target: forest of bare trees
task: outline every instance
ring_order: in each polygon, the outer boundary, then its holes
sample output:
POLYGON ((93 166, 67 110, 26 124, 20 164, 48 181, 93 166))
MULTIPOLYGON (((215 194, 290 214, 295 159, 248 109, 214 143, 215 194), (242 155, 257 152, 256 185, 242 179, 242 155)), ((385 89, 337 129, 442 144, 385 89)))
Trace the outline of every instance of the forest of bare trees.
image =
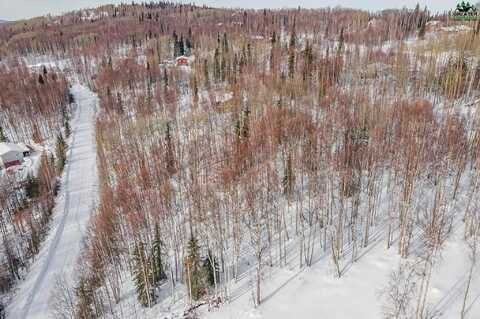
MULTIPOLYGON (((464 319, 473 270, 478 261, 480 226, 477 206, 479 197, 480 131, 478 112, 458 109, 460 104, 476 101, 480 84, 480 23, 471 22, 471 30, 452 37, 428 38, 436 21, 444 26, 453 23, 446 15, 434 16, 423 8, 384 11, 376 13, 345 9, 232 10, 161 3, 99 7, 87 17, 82 10, 57 17, 46 17, 0 27, 0 57, 8 62, 0 66, 0 124, 11 140, 41 140, 55 135, 63 124, 61 107, 68 104, 68 83, 64 76, 46 68, 34 74, 21 64, 7 65, 15 54, 36 54, 67 58, 98 94, 101 108, 97 117, 96 140, 100 181, 100 203, 90 226, 82 258, 78 261, 79 279, 76 287, 60 287, 65 294, 70 290, 76 299, 67 307, 59 301, 60 318, 116 317, 126 281, 133 280, 140 305, 150 308, 157 303, 160 290, 173 291, 183 285, 192 312, 199 303, 227 303, 231 298, 231 285, 249 270, 253 305, 261 305, 264 271, 270 267, 283 267, 295 257, 299 268, 309 267, 322 256, 329 256, 337 277, 342 277, 350 264, 357 262, 380 237, 386 249, 395 249, 404 261, 386 286, 385 318, 433 318, 428 302, 431 275, 445 243, 459 222, 465 226, 464 237, 470 249, 471 272, 464 293, 464 306, 458 316, 464 319), (173 60, 182 54, 190 57, 190 67, 176 67, 173 60), (15 93, 20 84, 27 99, 15 93), (421 45, 406 45, 412 39, 421 41, 421 45)), ((33 228, 21 222, 14 229, 22 236, 23 227, 33 228)), ((42 172, 53 169, 45 157, 42 172)), ((48 180, 40 182, 41 187, 52 187, 48 180)), ((14 212, 7 219, 16 219, 22 212, 14 212)))

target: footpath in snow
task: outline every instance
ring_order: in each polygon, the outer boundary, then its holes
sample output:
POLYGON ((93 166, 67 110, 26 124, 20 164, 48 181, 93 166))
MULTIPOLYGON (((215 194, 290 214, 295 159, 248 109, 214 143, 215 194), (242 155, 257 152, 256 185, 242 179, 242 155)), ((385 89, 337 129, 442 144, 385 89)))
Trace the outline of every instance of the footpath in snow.
POLYGON ((72 133, 67 162, 62 179, 62 184, 55 208, 49 233, 37 257, 24 281, 20 283, 11 304, 7 308, 7 317, 12 319, 35 318, 41 319, 52 318, 51 299, 55 290, 56 283, 60 278, 70 284, 75 278, 74 274, 76 262, 82 248, 82 240, 86 232, 90 217, 93 213, 97 197, 98 179, 96 164, 95 126, 95 114, 98 104, 98 97, 85 86, 76 83, 72 89, 72 93, 78 106, 75 115, 71 121, 72 133))

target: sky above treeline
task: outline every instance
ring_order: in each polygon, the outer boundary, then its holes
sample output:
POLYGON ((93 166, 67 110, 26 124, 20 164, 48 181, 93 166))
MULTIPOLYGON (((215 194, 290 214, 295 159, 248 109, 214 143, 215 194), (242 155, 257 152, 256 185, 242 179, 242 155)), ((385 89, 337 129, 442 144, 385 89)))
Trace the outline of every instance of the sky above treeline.
MULTIPOLYGON (((253 8, 257 9, 268 8, 300 7, 308 8, 335 7, 337 6, 370 10, 379 10, 389 8, 400 8, 404 7, 413 8, 418 2, 422 7, 426 6, 432 11, 447 11, 455 8, 456 0, 400 0, 396 1, 374 0, 259 0, 208 0, 186 1, 177 1, 187 3, 194 2, 198 5, 204 4, 214 7, 253 8)), ((49 14, 59 14, 73 10, 84 8, 93 7, 104 4, 119 3, 130 3, 130 0, 23 0, 0 0, 0 20, 7 20, 11 21, 49 14)))

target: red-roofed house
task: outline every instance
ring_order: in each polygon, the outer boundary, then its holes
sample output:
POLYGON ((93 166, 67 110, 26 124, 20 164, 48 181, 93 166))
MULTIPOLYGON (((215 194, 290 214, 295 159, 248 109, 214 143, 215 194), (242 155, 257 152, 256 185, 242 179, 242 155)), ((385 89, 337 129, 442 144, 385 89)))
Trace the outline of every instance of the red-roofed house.
POLYGON ((0 166, 6 168, 17 165, 21 165, 23 158, 29 154, 30 150, 27 146, 10 143, 0 143, 0 166))

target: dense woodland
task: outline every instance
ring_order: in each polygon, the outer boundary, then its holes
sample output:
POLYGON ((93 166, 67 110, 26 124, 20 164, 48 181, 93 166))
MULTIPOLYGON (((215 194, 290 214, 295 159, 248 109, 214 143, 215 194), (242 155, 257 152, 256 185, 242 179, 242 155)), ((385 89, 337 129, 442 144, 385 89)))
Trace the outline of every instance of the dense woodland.
POLYGON ((39 145, 49 141, 55 141, 55 150, 40 153, 36 172, 29 172, 25 178, 2 169, 0 181, 0 202, 1 212, 0 219, 1 239, 0 258, 2 267, 0 274, 0 290, 2 294, 8 292, 27 270, 30 263, 38 252, 42 241, 48 230, 48 224, 50 220, 58 187, 57 177, 61 175, 66 159, 66 144, 65 139, 69 134, 69 103, 68 84, 65 75, 43 67, 39 72, 30 71, 23 63, 8 65, 0 65, 0 142, 21 142, 39 145))
MULTIPOLYGON (((380 236, 386 249, 395 249, 406 262, 391 279, 390 288, 407 287, 413 279, 420 283, 410 297, 390 293, 384 318, 432 318, 427 305, 430 276, 447 238, 459 222, 465 229, 465 239, 470 243, 473 265, 476 260, 480 230, 479 200, 480 126, 475 104, 480 90, 480 22, 468 22, 468 31, 452 34, 439 32, 438 26, 457 26, 447 15, 434 16, 424 8, 385 11, 374 13, 348 9, 232 10, 163 3, 152 3, 102 7, 0 26, 0 123, 5 135, 14 140, 27 141, 59 136, 65 131, 65 107, 69 102, 67 76, 45 68, 30 72, 17 56, 45 55, 72 62, 73 70, 99 94, 101 108, 98 115, 96 136, 101 187, 99 203, 78 268, 80 273, 77 286, 58 288, 57 317, 65 318, 119 317, 118 308, 127 281, 134 281, 140 305, 154 308, 161 290, 174 292, 179 286, 185 288, 191 314, 199 303, 227 303, 231 296, 230 285, 249 269, 253 305, 262 304, 262 275, 267 267, 283 267, 295 257, 299 268, 308 267, 322 256, 330 258, 339 278, 346 272, 346 266, 368 256, 368 246, 380 236), (186 54, 191 60, 189 67, 175 67, 174 58, 186 54)), ((34 238, 34 227, 2 227, 17 238, 34 238)), ((2 221, 17 220, 24 210, 2 210, 2 221)), ((1 276, 20 278, 15 267, 1 276)), ((46 158, 42 170, 55 169, 46 158)), ((8 242, 4 236, 2 249, 9 252, 8 242)), ((28 260, 23 251, 17 259, 28 260)))
POLYGON ((67 107, 69 103, 68 83, 64 74, 48 69, 44 66, 37 72, 30 70, 23 62, 12 64, 0 65, 0 126, 2 131, 3 139, 12 142, 31 142, 40 143, 49 138, 64 125, 68 112, 67 107))

